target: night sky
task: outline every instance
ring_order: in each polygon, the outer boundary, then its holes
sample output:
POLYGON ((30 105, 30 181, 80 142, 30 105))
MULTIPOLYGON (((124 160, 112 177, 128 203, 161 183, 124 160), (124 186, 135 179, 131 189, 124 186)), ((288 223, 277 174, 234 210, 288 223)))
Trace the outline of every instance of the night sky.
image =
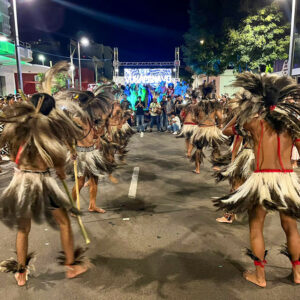
POLYGON ((21 0, 18 9, 19 17, 20 39, 27 42, 36 40, 40 38, 45 39, 59 40, 62 44, 61 49, 57 49, 58 54, 67 56, 69 39, 84 34, 96 42, 113 47, 119 47, 119 61, 174 61, 174 47, 183 45, 183 34, 188 30, 189 24, 189 0, 156 0, 130 1, 116 0, 109 1, 97 0, 73 1, 53 0, 21 0))

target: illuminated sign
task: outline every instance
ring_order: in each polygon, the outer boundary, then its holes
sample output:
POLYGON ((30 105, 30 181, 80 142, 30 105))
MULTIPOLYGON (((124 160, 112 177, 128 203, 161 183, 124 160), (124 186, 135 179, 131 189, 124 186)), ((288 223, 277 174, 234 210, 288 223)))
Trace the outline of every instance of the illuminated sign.
POLYGON ((154 86, 158 85, 163 81, 168 82, 166 83, 172 82, 172 70, 170 69, 124 69, 124 73, 125 83, 128 84, 133 84, 131 83, 140 84, 149 84, 154 86))

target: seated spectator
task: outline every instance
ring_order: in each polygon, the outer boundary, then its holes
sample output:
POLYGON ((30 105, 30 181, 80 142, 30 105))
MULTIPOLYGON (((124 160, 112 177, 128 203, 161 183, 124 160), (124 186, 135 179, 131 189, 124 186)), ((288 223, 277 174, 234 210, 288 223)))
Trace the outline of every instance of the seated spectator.
POLYGON ((179 117, 174 114, 176 113, 172 113, 171 116, 169 123, 168 130, 172 132, 173 132, 174 136, 175 134, 176 136, 181 128, 181 123, 179 117))

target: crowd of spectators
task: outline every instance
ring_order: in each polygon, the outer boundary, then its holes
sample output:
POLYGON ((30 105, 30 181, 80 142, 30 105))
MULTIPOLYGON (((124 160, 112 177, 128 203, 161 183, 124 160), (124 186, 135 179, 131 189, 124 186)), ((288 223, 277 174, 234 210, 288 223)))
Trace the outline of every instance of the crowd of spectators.
MULTIPOLYGON (((126 110, 131 109, 135 111, 132 116, 133 117, 127 121, 132 126, 136 125, 137 132, 146 132, 148 129, 151 133, 154 129, 158 132, 163 132, 167 131, 176 135, 178 134, 181 128, 184 116, 182 115, 182 111, 185 105, 189 102, 197 102, 198 100, 187 94, 186 97, 178 96, 170 96, 164 95, 159 103, 158 99, 159 97, 155 96, 152 101, 148 108, 146 103, 142 99, 141 97, 138 97, 134 108, 133 108, 125 95, 121 103, 122 108, 126 110)), ((228 95, 222 95, 217 99, 222 102, 226 102, 228 98, 228 95)))
POLYGON ((158 132, 163 132, 167 131, 172 133, 177 134, 181 127, 181 122, 180 115, 183 105, 188 100, 184 100, 182 96, 175 97, 164 95, 159 103, 158 97, 154 97, 152 101, 148 107, 144 100, 143 102, 141 97, 138 97, 134 108, 133 108, 125 95, 121 103, 122 108, 126 110, 130 109, 134 110, 134 112, 131 119, 128 120, 129 125, 133 126, 136 125, 137 132, 146 132, 148 129, 151 133, 154 129, 158 132))
POLYGON ((2 108, 6 106, 11 105, 17 102, 22 102, 23 100, 20 94, 9 94, 9 95, 2 97, 4 96, 0 96, 0 108, 2 111, 2 108))

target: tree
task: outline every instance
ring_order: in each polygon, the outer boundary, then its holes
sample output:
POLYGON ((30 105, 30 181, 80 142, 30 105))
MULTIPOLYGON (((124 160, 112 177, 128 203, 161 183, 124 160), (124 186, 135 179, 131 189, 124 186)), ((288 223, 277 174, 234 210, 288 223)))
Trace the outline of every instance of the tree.
MULTIPOLYGON (((51 93, 54 94, 63 89, 67 88, 67 84, 69 77, 67 74, 63 73, 58 73, 55 77, 55 83, 52 87, 51 89, 51 93)), ((38 76, 38 81, 41 82, 45 79, 45 74, 43 73, 39 73, 38 76)), ((39 92, 41 88, 40 84, 37 84, 37 89, 39 92)))
POLYGON ((184 55, 184 62, 197 74, 205 74, 209 76, 222 74, 228 65, 222 59, 223 50, 226 40, 226 28, 229 26, 234 26, 240 18, 239 12, 240 10, 240 5, 239 1, 225 0, 213 0, 207 1, 191 0, 190 17, 190 29, 185 35, 185 45, 182 47, 184 55))
POLYGON ((262 65, 274 65, 275 60, 288 59, 289 35, 290 25, 286 23, 278 5, 276 3, 259 10, 255 15, 249 16, 243 20, 241 25, 237 30, 233 29, 230 29, 228 35, 228 42, 224 50, 223 56, 225 61, 233 64, 234 68, 240 72, 246 70, 252 69, 250 70, 258 69, 262 65))

